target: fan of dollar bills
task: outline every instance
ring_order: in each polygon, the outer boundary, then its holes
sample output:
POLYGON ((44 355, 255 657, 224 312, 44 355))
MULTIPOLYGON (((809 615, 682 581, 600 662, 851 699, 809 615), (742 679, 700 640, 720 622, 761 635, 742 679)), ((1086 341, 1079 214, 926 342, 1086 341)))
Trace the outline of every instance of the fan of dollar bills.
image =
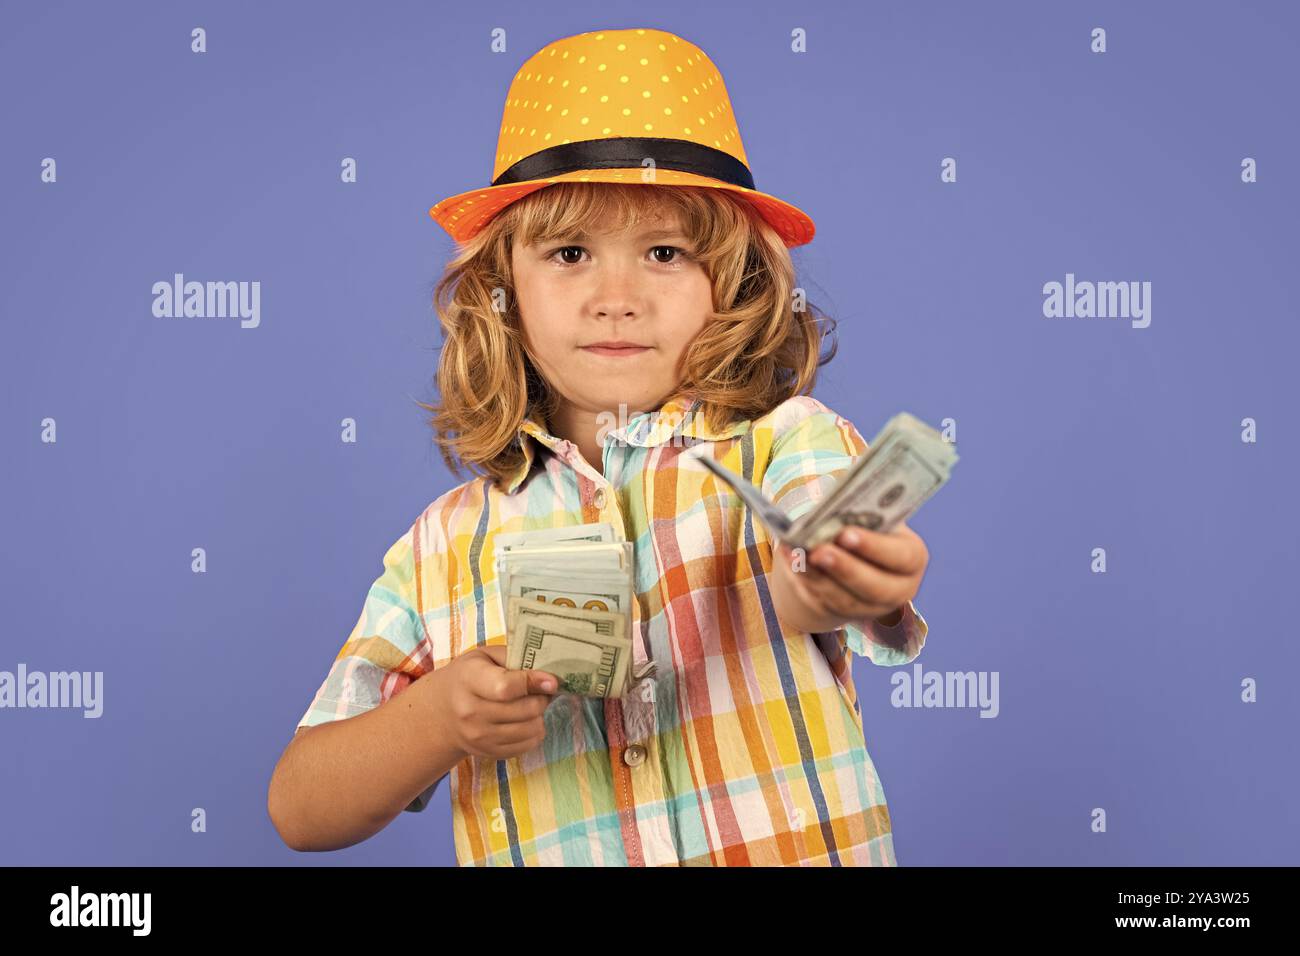
POLYGON ((854 525, 884 533, 909 516, 948 480, 952 468, 959 458, 952 443, 945 441, 937 430, 910 414, 902 411, 889 420, 867 450, 816 507, 794 522, 750 483, 719 465, 706 453, 691 453, 694 458, 733 488, 779 540, 807 551, 835 538, 845 526, 854 525))
POLYGON ((626 692, 632 667, 631 606, 633 595, 633 543, 617 540, 611 523, 598 523, 526 532, 496 534, 494 555, 507 628, 507 668, 536 669, 556 675, 560 692, 603 698, 620 697, 626 692))

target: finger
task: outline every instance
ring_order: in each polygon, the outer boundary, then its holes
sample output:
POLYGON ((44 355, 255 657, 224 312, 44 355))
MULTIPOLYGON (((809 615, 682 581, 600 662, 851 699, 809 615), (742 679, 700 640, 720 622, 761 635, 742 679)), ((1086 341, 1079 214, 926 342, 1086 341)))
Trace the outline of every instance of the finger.
POLYGON ((495 663, 503 667, 505 666, 507 658, 507 647, 503 644, 494 644, 490 645, 485 645, 476 649, 488 657, 495 663))
POLYGON ((919 570, 922 563, 922 549, 917 546, 917 539, 910 529, 885 533, 851 525, 841 530, 834 540, 835 544, 861 559, 895 573, 909 574, 919 570))
POLYGON ((554 674, 541 670, 531 669, 524 672, 528 674, 528 694, 553 695, 558 691, 559 679, 554 674))
POLYGON ((774 553, 774 563, 783 565, 792 571, 799 573, 811 569, 810 560, 812 552, 803 548, 797 548, 785 542, 779 544, 774 553))
POLYGON ((490 655, 492 663, 477 675, 471 686, 471 691, 479 698, 486 701, 506 702, 528 696, 530 687, 530 671, 522 669, 511 669, 504 666, 505 648, 485 647, 479 649, 485 651, 501 651, 490 655))
MULTIPOLYGON (((831 613, 846 619, 866 616, 872 613, 872 607, 848 592, 836 583, 831 575, 816 568, 810 561, 806 569, 794 575, 795 586, 804 602, 819 609, 824 613, 831 613)), ((816 549, 818 553, 828 545, 823 545, 816 549)))
POLYGON ((490 738, 497 747, 517 747, 546 734, 546 723, 531 721, 527 723, 504 723, 494 728, 490 738))
POLYGON ((504 726, 532 722, 543 714, 554 698, 549 695, 527 695, 514 700, 504 702, 488 700, 480 701, 477 708, 480 719, 487 723, 504 726))
POLYGON ((492 745, 494 749, 505 750, 517 750, 527 745, 534 744, 539 734, 544 734, 543 728, 527 725, 515 725, 520 728, 519 733, 513 730, 492 738, 492 745))
POLYGON ((854 526, 844 528, 836 537, 835 543, 858 557, 887 570, 899 574, 910 575, 920 571, 925 561, 925 549, 918 536, 900 522, 892 532, 884 533, 854 526))
POLYGON ((875 615, 874 605, 863 601, 856 595, 846 590, 827 575, 821 575, 806 582, 812 600, 824 611, 846 620, 853 620, 875 615))
POLYGON ((475 683, 471 688, 476 696, 483 700, 493 702, 507 702, 536 697, 552 698, 559 692, 559 682, 555 675, 544 671, 529 669, 513 669, 501 667, 475 683))
POLYGON ((887 605, 894 608, 903 603, 911 581, 910 576, 897 574, 884 570, 832 544, 827 543, 818 547, 813 564, 836 586, 841 589, 852 599, 863 604, 874 606, 887 605), (833 563, 827 567, 819 566, 815 560, 828 556, 833 563))

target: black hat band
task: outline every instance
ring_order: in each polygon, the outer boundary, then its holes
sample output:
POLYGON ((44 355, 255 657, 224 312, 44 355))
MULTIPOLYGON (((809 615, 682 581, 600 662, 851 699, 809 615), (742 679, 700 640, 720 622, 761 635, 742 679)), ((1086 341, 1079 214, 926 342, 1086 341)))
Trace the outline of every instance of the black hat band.
POLYGON ((509 167, 490 184, 496 186, 545 179, 581 170, 606 169, 631 169, 643 167, 645 160, 651 159, 656 167, 697 174, 750 190, 756 189, 748 167, 733 156, 718 149, 679 139, 648 137, 617 137, 567 143, 544 149, 523 159, 509 167))

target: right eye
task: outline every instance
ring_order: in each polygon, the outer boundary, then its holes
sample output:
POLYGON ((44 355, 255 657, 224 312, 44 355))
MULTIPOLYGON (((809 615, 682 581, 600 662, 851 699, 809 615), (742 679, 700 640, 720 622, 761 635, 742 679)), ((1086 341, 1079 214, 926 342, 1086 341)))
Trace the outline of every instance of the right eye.
POLYGON ((556 249, 546 258, 550 261, 554 261, 557 265, 566 266, 576 265, 580 261, 580 257, 578 261, 570 261, 563 258, 563 254, 567 252, 576 252, 580 254, 585 250, 580 246, 566 246, 556 249), (558 255, 562 256, 561 260, 554 259, 558 255))

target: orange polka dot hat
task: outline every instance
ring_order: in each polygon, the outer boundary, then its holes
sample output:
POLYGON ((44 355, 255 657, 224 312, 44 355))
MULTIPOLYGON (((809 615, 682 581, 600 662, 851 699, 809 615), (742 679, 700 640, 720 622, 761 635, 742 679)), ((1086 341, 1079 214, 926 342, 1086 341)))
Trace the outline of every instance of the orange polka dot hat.
POLYGON ((816 232, 811 218, 795 206, 756 189, 722 75, 700 48, 672 33, 652 29, 625 29, 582 33, 553 42, 529 58, 515 75, 506 97, 491 184, 438 201, 429 213, 458 243, 468 241, 505 206, 549 184, 570 181, 697 186, 730 190, 746 199, 791 247, 808 243, 816 232))

